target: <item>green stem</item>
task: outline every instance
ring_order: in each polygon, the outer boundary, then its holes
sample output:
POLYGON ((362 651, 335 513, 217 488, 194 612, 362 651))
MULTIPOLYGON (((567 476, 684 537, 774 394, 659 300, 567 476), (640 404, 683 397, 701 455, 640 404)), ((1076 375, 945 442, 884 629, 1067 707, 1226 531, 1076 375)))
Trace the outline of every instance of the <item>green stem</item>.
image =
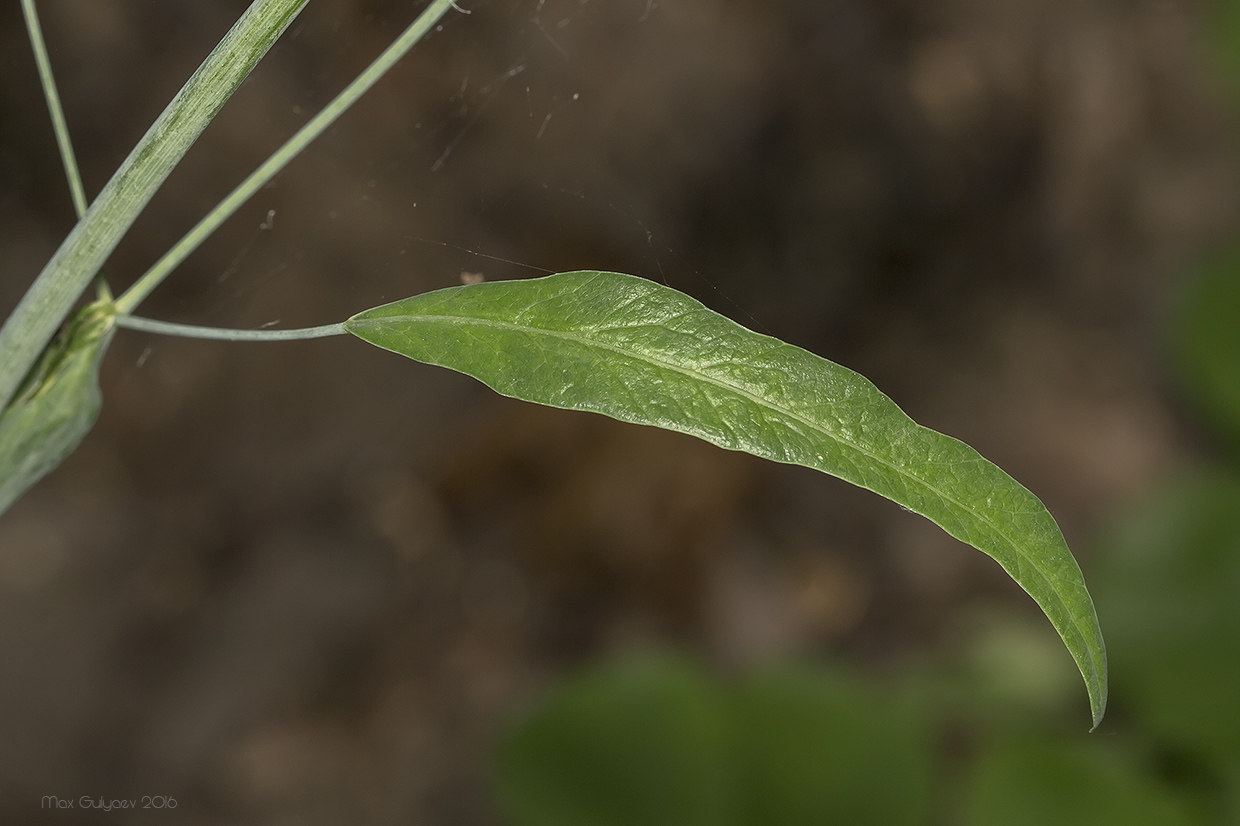
POLYGON ((332 101, 271 156, 205 217, 117 300, 117 309, 124 313, 131 312, 178 266, 208 237, 313 141, 330 126, 406 54, 454 5, 453 0, 434 0, 393 43, 332 101))
POLYGON ((54 130, 76 215, 80 219, 87 211, 87 203, 68 129, 58 93, 35 5, 34 0, 21 0, 22 9, 54 130))
POLYGON ((304 6, 307 0, 255 0, 162 113, 87 210, 0 329, 0 410, 6 407, 12 395, 92 279, 164 180, 227 100, 304 6))
POLYGON ((280 330, 253 329, 249 330, 206 327, 174 323, 127 315, 118 315, 113 318, 116 326, 129 329, 157 334, 191 338, 232 341, 280 341, 312 339, 342 335, 346 333, 343 323, 307 328, 280 330))

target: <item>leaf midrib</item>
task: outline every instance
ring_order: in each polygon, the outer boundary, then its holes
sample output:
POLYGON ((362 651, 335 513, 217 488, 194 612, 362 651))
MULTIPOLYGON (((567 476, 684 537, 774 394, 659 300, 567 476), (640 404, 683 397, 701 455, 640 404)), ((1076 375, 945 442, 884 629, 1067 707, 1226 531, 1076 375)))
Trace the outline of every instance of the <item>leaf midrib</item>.
MULTIPOLYGON (((1067 614, 1074 628, 1085 640, 1085 636, 1068 603, 1055 585, 1053 580, 1002 528, 985 516, 944 492, 931 483, 891 463, 859 445, 827 430, 821 425, 793 411, 756 396, 744 389, 691 369, 663 361, 647 354, 624 349, 615 345, 585 338, 572 333, 522 325, 499 320, 443 315, 400 315, 374 318, 352 319, 346 322, 346 328, 356 328, 364 324, 380 326, 385 322, 398 321, 427 324, 473 325, 548 336, 573 342, 588 349, 595 348, 610 351, 622 357, 645 362, 654 367, 673 371, 690 378, 699 380, 748 399, 755 404, 786 416, 835 441, 858 452, 883 466, 931 491, 942 499, 971 514, 994 530, 1046 583, 1067 614)), ((1090 660, 1095 679, 1101 682, 1090 655, 1090 660)), ((870 486, 861 484, 865 488, 877 493, 870 486)))

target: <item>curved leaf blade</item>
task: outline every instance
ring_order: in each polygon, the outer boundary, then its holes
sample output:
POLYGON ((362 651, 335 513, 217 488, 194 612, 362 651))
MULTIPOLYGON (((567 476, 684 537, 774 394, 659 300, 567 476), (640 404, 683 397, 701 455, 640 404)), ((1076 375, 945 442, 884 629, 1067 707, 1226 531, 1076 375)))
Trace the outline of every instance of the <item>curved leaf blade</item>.
POLYGON ((1078 566, 1052 516, 1033 494, 964 443, 916 424, 863 376, 799 348, 748 330, 675 290, 629 275, 583 270, 529 280, 488 283, 440 290, 362 312, 344 323, 350 333, 386 350, 471 375, 504 395, 555 407, 600 413, 620 420, 684 432, 725 448, 820 470, 880 494, 934 521, 951 535, 993 557, 1042 608, 1071 652, 1086 682, 1095 727, 1103 716, 1107 693, 1106 654, 1094 607, 1078 566))
POLYGON ((81 309, 45 351, 13 400, 0 416, 0 514, 73 451, 93 426, 102 403, 98 382, 99 365, 114 330, 111 300, 97 301, 81 309))

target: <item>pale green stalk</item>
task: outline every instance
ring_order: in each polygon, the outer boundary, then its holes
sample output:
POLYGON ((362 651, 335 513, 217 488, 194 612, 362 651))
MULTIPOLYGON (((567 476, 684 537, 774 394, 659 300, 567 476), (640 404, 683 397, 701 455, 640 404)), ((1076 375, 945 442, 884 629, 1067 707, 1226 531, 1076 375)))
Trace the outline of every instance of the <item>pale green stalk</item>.
POLYGON ((255 0, 179 92, 100 193, 0 329, 0 410, 4 407, 82 293, 166 177, 243 80, 305 5, 308 0, 255 0))
POLYGON ((455 4, 451 0, 434 0, 384 52, 334 99, 248 177, 119 298, 115 304, 121 313, 130 313, 178 266, 208 237, 313 141, 329 127, 404 56, 455 4))
POLYGON ((54 130, 76 215, 80 219, 87 210, 87 203, 75 156, 42 33, 34 0, 21 0, 23 13, 54 130))
POLYGON ((343 323, 296 329, 229 329, 180 324, 127 315, 117 315, 112 319, 116 326, 139 331, 190 338, 243 342, 250 341, 279 341, 302 340, 342 335, 346 333, 343 323))

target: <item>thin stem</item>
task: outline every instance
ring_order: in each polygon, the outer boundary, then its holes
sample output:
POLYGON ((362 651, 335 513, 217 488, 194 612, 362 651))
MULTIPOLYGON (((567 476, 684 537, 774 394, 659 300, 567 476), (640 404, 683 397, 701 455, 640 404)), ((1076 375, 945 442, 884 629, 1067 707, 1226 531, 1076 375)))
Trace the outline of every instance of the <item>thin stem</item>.
POLYGON ((116 315, 113 320, 118 327, 157 334, 191 338, 233 341, 283 341, 322 338, 346 334, 343 323, 307 328, 281 330, 261 329, 244 330, 207 327, 174 323, 127 315, 116 315))
POLYGON ((97 196, 0 329, 0 410, 4 407, 84 291, 161 184, 234 91, 309 0, 255 0, 169 104, 97 196))
POLYGON ((238 186, 121 296, 116 303, 119 311, 127 313, 133 310, 178 266, 208 237, 335 121, 385 74, 454 6, 453 0, 434 0, 392 44, 334 99, 238 186))
POLYGON ((22 9, 54 130, 76 215, 80 219, 87 211, 87 202, 75 156, 38 17, 34 0, 21 0, 22 9))

